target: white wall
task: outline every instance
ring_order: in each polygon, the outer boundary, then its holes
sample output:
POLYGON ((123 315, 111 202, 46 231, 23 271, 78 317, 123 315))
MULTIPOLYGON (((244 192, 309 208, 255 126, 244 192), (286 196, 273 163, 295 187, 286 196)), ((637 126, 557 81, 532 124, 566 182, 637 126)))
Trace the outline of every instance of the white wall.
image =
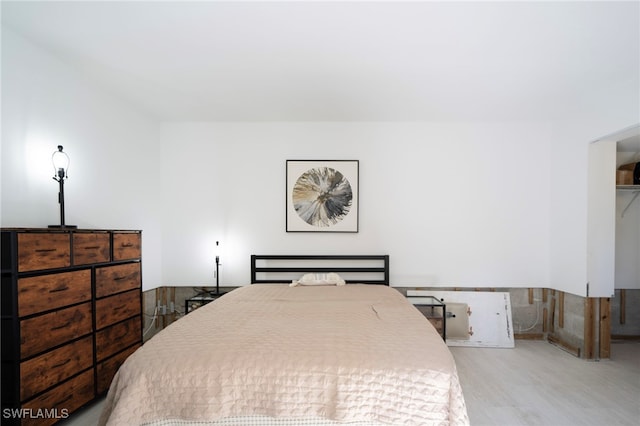
POLYGON ((442 286, 547 287, 549 280, 549 130, 546 125, 531 123, 441 124, 391 123, 164 123, 161 129, 162 161, 163 177, 163 275, 166 285, 201 285, 213 283, 213 261, 215 241, 219 239, 223 250, 221 284, 241 285, 249 283, 249 255, 257 254, 387 253, 391 255, 391 281, 396 286, 442 286), (356 159, 360 161, 360 232, 355 234, 285 233, 285 163, 286 159, 356 159))
POLYGON ((250 253, 390 253, 393 285, 549 287, 585 296, 587 277, 586 251, 587 229, 587 145, 594 140, 639 122, 638 80, 623 83, 587 94, 580 110, 570 111, 551 126, 534 123, 204 123, 166 123, 160 127, 156 120, 120 101, 55 57, 3 28, 2 37, 2 65, 1 226, 42 226, 58 223, 57 184, 51 179, 50 154, 61 143, 71 157, 70 178, 66 186, 67 223, 89 228, 143 228, 143 280, 145 289, 163 285, 201 285, 213 283, 213 248, 217 239, 223 243, 222 284, 247 284, 250 253), (284 231, 285 159, 360 159, 360 232, 356 234, 289 234, 284 231))
POLYGON ((159 201, 159 173, 158 122, 110 95, 62 62, 26 40, 3 27, 2 34, 2 89, 1 226, 6 227, 45 227, 50 224, 59 224, 58 184, 52 179, 51 155, 58 144, 63 145, 71 160, 65 191, 66 223, 85 228, 116 229, 143 229, 143 284, 146 289, 162 285, 159 266, 161 253, 159 201))

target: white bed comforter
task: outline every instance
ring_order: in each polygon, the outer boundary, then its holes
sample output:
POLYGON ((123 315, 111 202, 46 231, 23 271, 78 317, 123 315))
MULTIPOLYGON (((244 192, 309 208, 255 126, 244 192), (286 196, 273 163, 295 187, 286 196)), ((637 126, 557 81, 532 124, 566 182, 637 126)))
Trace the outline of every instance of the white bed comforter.
POLYGON ((127 359, 114 378, 105 403, 100 424, 117 425, 135 425, 170 420, 209 422, 241 416, 266 416, 274 418, 319 418, 342 422, 369 422, 397 425, 468 425, 467 413, 453 357, 431 324, 396 290, 385 286, 363 285, 296 287, 261 284, 240 288, 189 314, 152 338, 127 359))

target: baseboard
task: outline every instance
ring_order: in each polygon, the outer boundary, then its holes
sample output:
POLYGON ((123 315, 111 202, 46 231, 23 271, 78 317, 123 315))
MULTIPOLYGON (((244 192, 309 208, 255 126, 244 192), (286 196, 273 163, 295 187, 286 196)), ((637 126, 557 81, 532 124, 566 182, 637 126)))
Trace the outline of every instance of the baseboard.
POLYGON ((629 341, 640 341, 640 335, 611 335, 611 339, 612 341, 616 340, 629 341))
POLYGON ((520 333, 515 333, 514 336, 516 340, 542 340, 546 339, 543 333, 526 333, 528 334, 520 333))
POLYGON ((558 337, 549 333, 547 340, 552 344, 560 348, 577 357, 580 357, 580 348, 574 346, 569 344, 558 337))

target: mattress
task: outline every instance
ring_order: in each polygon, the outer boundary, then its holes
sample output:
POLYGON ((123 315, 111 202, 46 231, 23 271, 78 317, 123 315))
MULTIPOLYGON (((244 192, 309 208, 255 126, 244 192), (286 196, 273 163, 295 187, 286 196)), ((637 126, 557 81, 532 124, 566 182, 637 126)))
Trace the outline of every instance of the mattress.
POLYGON ((105 402, 100 424, 113 425, 267 424, 321 424, 464 425, 469 423, 454 360, 448 348, 431 324, 397 290, 385 286, 354 284, 343 286, 291 286, 284 284, 262 284, 238 288, 213 302, 194 311, 157 334, 127 359, 115 376, 105 402))

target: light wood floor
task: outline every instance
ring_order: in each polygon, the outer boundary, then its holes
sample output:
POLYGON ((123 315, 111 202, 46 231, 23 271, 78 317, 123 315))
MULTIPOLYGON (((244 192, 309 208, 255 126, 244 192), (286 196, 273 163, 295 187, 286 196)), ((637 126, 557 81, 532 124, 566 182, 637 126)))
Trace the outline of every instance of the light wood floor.
MULTIPOLYGON (((491 425, 507 426, 530 425, 550 426, 615 425, 637 425, 640 418, 640 343, 625 342, 612 344, 612 356, 609 360, 593 361, 581 360, 546 342, 517 340, 515 349, 499 349, 450 347, 456 361, 470 420, 472 426, 491 425)), ((65 422, 65 426, 92 426, 96 424, 102 407, 102 402, 97 402, 65 422)))
POLYGON ((515 349, 497 349, 452 347, 451 350, 455 358, 472 426, 489 425, 543 425, 548 426, 599 425, 640 425, 640 342, 624 342, 612 344, 612 355, 610 359, 598 361, 588 361, 577 358, 546 342, 517 340, 515 349))

